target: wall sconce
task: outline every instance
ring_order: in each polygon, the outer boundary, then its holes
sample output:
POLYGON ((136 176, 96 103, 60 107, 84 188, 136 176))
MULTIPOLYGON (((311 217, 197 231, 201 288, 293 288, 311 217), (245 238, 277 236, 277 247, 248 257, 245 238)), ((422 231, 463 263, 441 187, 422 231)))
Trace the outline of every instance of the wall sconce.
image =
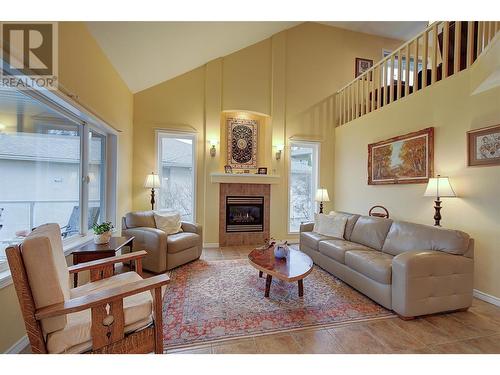
POLYGON ((281 158, 282 152, 284 149, 284 145, 282 144, 278 144, 280 145, 276 145, 276 151, 277 149, 275 156, 276 160, 280 160, 281 158))
POLYGON ((214 139, 212 139, 209 141, 210 147, 211 145, 210 151, 210 155, 211 157, 215 157, 216 155, 216 147, 218 144, 219 143, 218 140, 214 139))

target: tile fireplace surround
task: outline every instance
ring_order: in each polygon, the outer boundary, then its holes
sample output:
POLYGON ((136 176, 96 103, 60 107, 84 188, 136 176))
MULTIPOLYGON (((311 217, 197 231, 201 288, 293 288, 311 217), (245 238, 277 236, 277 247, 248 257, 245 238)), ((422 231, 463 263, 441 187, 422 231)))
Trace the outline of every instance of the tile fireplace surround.
POLYGON ((270 233, 269 229, 270 225, 270 184, 252 184, 230 183, 220 183, 219 206, 219 246, 225 246, 248 245, 258 245, 263 244, 265 239, 269 237, 270 233), (264 230, 261 232, 242 232, 230 233, 226 232, 226 196, 233 196, 264 197, 264 230))

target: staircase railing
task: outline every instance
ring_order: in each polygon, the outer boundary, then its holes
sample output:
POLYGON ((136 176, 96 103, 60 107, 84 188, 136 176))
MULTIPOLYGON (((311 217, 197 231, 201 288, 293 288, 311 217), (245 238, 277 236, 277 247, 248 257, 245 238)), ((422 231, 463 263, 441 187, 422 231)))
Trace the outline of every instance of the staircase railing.
POLYGON ((480 54, 490 45, 493 39, 500 31, 500 21, 436 21, 417 36, 403 45, 336 92, 336 121, 338 126, 346 123, 385 106, 404 97, 430 86, 472 65, 480 54))

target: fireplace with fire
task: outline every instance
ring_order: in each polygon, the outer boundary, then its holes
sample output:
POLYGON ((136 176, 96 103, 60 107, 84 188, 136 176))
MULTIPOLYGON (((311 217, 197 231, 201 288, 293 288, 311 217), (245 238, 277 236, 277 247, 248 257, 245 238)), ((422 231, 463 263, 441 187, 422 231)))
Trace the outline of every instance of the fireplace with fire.
POLYGON ((226 196, 226 232, 262 232, 264 229, 264 196, 226 196))

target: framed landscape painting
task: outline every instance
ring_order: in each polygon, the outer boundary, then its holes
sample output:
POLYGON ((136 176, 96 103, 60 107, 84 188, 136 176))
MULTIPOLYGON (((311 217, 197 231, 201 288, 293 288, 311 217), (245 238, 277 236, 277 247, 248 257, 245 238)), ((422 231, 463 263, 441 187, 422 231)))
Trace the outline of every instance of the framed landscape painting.
POLYGON ((467 134, 468 140, 468 166, 494 165, 500 165, 500 125, 469 131, 467 134))
POLYGON ((433 162, 434 128, 430 127, 419 131, 399 136, 383 141, 368 145, 368 185, 393 184, 422 183, 427 183, 429 178, 433 176, 433 162))

